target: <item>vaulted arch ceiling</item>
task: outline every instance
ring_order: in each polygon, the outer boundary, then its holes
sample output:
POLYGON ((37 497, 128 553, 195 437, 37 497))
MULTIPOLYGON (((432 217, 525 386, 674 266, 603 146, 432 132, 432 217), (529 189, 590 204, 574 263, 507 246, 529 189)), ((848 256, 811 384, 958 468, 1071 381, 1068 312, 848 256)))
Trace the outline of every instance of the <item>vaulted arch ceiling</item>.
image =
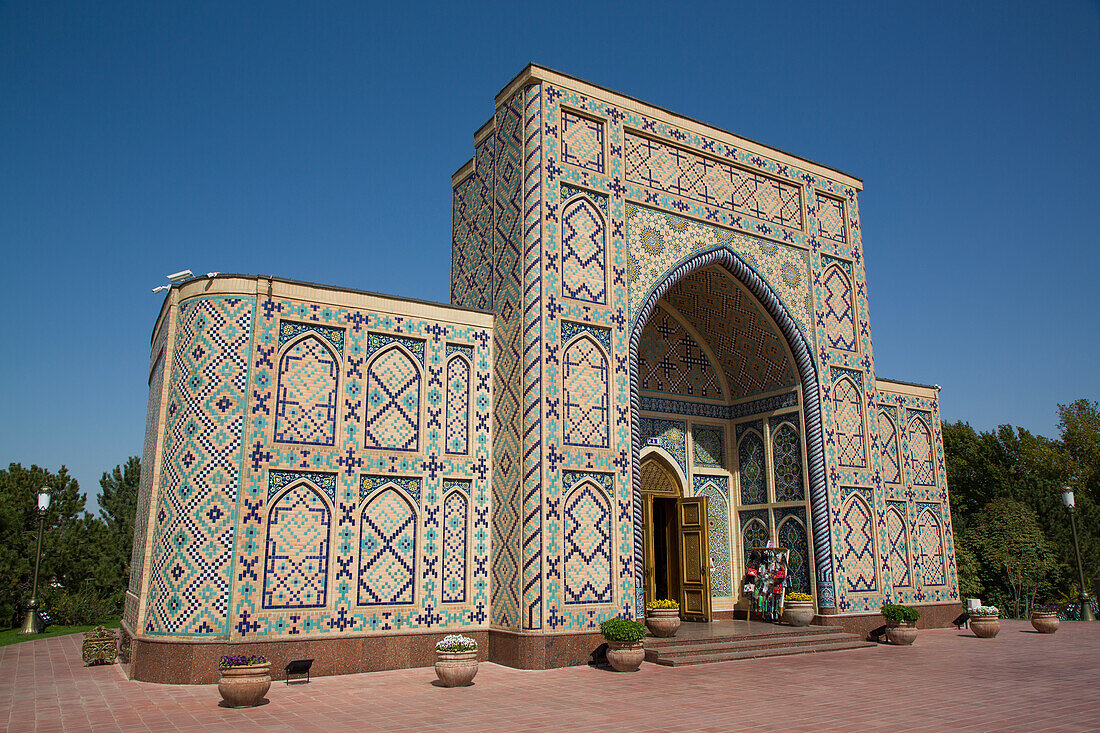
POLYGON ((692 273, 671 288, 661 302, 674 309, 700 334, 716 357, 727 378, 732 400, 796 385, 797 374, 785 343, 775 324, 746 289, 722 268, 710 267, 692 273))

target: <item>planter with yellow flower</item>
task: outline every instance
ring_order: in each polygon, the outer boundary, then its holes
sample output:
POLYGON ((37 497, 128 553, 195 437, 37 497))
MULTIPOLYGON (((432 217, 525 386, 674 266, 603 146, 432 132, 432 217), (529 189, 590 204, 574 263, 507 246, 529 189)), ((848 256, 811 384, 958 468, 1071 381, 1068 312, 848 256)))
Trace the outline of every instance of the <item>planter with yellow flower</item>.
POLYGON ((645 624, 651 634, 656 637, 670 637, 674 636, 682 622, 679 616, 679 607, 677 602, 669 599, 663 599, 650 602, 646 604, 645 624))
POLYGON ((807 626, 813 621, 814 611, 813 599, 811 595, 795 591, 788 593, 785 598, 783 610, 783 618, 790 626, 801 627, 807 626))

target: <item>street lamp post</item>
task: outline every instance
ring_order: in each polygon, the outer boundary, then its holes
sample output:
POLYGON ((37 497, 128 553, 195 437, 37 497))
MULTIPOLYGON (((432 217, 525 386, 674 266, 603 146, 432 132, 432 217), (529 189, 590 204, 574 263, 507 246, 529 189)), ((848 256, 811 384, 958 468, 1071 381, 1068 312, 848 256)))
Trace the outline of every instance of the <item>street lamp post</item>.
POLYGON ((1096 620, 1091 608, 1090 599, 1086 587, 1075 521, 1075 502, 1073 489, 1066 485, 1063 490, 1062 495, 1063 501, 1070 514, 1073 537, 1081 587, 1079 599, 1081 606, 1081 621, 1092 621, 1096 620))
POLYGON ((33 586, 30 606, 19 634, 37 634, 42 632, 42 625, 37 613, 37 607, 38 603, 37 592, 42 540, 45 515, 50 503, 50 496, 48 488, 44 487, 38 493, 39 522, 33 586))

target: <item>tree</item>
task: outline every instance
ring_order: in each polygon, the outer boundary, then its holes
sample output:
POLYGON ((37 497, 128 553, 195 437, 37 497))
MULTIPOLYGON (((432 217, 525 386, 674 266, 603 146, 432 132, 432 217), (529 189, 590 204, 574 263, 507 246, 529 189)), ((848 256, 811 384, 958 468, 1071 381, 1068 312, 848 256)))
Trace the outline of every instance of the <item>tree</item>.
POLYGON ((104 472, 100 480, 101 492, 99 503, 104 524, 102 540, 103 548, 96 574, 96 581, 102 593, 120 608, 129 582, 129 578, 138 490, 140 481, 140 459, 132 455, 124 464, 115 467, 110 473, 104 472))
POLYGON ((1005 588, 997 589, 995 584, 987 581, 1002 580, 1007 582, 1008 593, 996 601, 1003 605, 1011 599, 1013 617, 1020 617, 1021 603, 1026 616, 1037 593, 1049 594, 1055 590, 1051 583, 1051 575, 1057 564, 1054 554, 1040 527, 1036 513, 1027 505, 1012 499, 998 499, 986 505, 976 517, 966 541, 974 548, 981 565, 982 576, 994 589, 994 593, 1005 588))

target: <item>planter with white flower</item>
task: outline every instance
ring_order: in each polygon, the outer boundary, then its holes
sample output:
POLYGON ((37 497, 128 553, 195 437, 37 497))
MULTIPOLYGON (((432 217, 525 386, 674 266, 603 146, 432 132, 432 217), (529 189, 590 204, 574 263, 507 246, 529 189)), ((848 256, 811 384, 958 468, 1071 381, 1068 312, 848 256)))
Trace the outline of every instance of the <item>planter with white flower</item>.
POLYGON ((1000 629, 999 616, 999 609, 992 606, 979 606, 969 611, 969 625, 972 632, 979 638, 992 638, 996 637, 1000 629))
POLYGON ((812 596, 808 594, 795 591, 786 594, 783 607, 783 618, 790 626, 803 627, 807 626, 812 622, 814 614, 814 608, 812 596))
POLYGON ((219 692, 227 706, 234 708, 254 707, 261 704, 271 685, 270 664, 266 657, 258 655, 232 655, 222 657, 219 665, 221 676, 218 685, 219 692))
POLYGON ((1058 617, 1058 606, 1054 604, 1038 604, 1032 607, 1031 622, 1032 626, 1040 633, 1048 634, 1052 634, 1056 632, 1060 625, 1060 621, 1058 617))
POLYGON ((886 635, 889 642, 894 645, 912 645, 917 637, 916 623, 920 616, 920 612, 914 608, 899 604, 884 604, 881 608, 881 612, 886 622, 886 635))
POLYGON ((618 672, 632 672, 638 669, 645 657, 645 651, 643 642, 646 632, 646 626, 640 622, 621 618, 611 618, 600 623, 600 630, 608 644, 607 658, 612 667, 618 672))
POLYGON ((474 639, 457 634, 447 636, 436 644, 437 660, 435 664, 435 670, 438 678, 444 687, 458 687, 470 685, 478 670, 477 643, 474 639))
POLYGON ((679 606, 677 602, 669 599, 659 599, 646 604, 645 624, 651 634, 656 637, 673 637, 681 624, 681 620, 679 616, 679 606))

